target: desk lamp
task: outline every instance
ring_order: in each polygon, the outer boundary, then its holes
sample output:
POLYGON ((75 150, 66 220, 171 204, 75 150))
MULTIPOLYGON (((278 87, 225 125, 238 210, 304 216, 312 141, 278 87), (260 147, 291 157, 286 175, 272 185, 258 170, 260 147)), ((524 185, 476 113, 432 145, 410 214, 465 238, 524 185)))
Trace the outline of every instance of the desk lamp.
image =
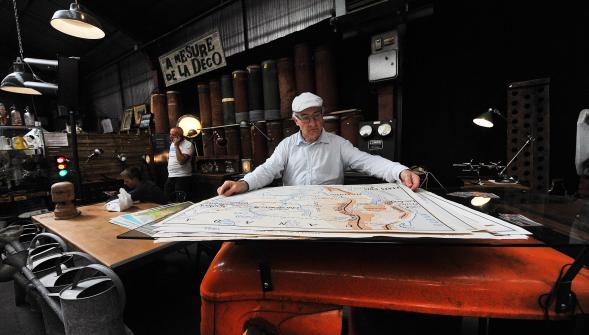
MULTIPOLYGON (((493 120, 495 116, 498 116, 505 121, 508 120, 502 115, 498 109, 494 108, 489 108, 488 110, 477 117, 472 121, 477 125, 486 128, 490 128, 494 126, 493 120)), ((503 182, 516 182, 513 177, 510 177, 504 173, 508 170, 507 169, 515 160, 518 156, 524 149, 528 145, 536 139, 532 136, 527 134, 527 140, 512 158, 498 174, 499 180, 503 182)))
POLYGON ((95 157, 98 156, 103 155, 101 154, 105 151, 104 150, 100 148, 96 148, 87 156, 87 160, 86 163, 88 162, 95 157))
POLYGON ((489 108, 488 110, 477 117, 477 118, 473 119, 473 123, 474 123, 479 126, 487 128, 490 128, 494 126, 493 120, 496 114, 496 116, 498 116, 506 122, 506 118, 500 113, 498 109, 493 108, 489 108))
POLYGON ((177 127, 183 128, 184 136, 191 139, 197 137, 201 133, 202 129, 202 125, 198 118, 193 115, 188 114, 180 117, 177 122, 177 127))
POLYGON ((196 156, 199 156, 198 148, 195 142, 197 137, 202 131, 202 125, 199 119, 195 115, 187 114, 180 117, 177 122, 176 126, 181 128, 185 137, 192 143, 194 147, 196 152, 196 156))

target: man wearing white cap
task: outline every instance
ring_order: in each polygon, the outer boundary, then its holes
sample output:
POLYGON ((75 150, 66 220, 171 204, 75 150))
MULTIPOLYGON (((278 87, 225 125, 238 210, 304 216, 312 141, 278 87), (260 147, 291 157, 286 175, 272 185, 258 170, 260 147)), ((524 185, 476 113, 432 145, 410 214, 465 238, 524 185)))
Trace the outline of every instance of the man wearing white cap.
POLYGON ((227 196, 261 188, 269 184, 274 180, 281 177, 284 185, 299 185, 344 184, 344 169, 353 169, 385 180, 389 182, 400 181, 405 185, 413 190, 419 186, 420 178, 405 166, 379 156, 371 155, 356 148, 347 140, 337 135, 324 131, 322 110, 323 100, 318 96, 309 92, 305 92, 294 98, 292 105, 293 119, 301 131, 282 140, 273 153, 265 162, 239 181, 225 181, 223 185, 218 188, 218 194, 227 196))

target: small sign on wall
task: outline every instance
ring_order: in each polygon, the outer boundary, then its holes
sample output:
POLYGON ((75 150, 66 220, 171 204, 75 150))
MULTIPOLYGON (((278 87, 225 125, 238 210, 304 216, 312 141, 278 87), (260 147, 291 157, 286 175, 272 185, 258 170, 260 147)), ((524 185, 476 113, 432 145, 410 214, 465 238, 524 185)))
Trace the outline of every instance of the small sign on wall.
POLYGON ((215 31, 192 41, 159 57, 159 61, 166 87, 203 74, 222 67, 226 66, 226 62, 224 53, 221 42, 219 33, 215 31))

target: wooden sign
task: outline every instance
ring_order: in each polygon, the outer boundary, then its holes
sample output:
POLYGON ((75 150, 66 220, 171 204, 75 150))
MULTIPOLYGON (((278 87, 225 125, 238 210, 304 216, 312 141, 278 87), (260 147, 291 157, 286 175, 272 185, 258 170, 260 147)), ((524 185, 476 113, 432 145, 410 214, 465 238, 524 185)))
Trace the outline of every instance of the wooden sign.
POLYGON ((226 62, 224 53, 221 42, 219 33, 216 31, 191 41, 182 46, 159 57, 159 61, 166 87, 203 74, 222 67, 226 66, 226 62))

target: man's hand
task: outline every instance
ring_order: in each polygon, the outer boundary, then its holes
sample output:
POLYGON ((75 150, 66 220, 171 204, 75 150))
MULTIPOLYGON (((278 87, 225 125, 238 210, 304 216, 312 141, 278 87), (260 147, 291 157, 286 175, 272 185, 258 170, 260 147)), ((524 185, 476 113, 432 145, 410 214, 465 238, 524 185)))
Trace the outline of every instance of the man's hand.
POLYGON ((178 136, 179 137, 174 137, 173 140, 173 144, 177 146, 178 147, 183 138, 178 136))
POLYGON ((401 182, 412 190, 416 190, 419 187, 420 183, 420 177, 409 169, 408 169, 401 171, 400 176, 401 182))
POLYGON ((217 190, 218 195, 229 196, 235 194, 243 193, 249 190, 249 186, 246 181, 241 180, 236 182, 234 181, 225 181, 217 190))

